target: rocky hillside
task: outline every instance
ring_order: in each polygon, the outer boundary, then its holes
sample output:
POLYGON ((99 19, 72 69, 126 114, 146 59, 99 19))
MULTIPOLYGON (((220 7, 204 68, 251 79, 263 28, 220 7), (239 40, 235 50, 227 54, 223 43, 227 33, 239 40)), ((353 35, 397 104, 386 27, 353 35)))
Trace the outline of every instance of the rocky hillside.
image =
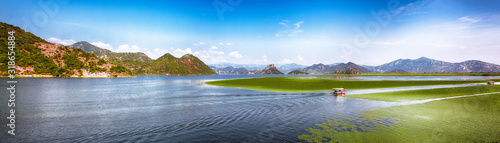
POLYGON ((409 73, 407 71, 400 69, 395 69, 389 72, 386 73, 409 73))
POLYGON ((358 71, 362 73, 366 73, 370 72, 369 70, 361 66, 355 64, 351 62, 347 62, 349 63, 343 63, 333 66, 321 64, 315 64, 311 66, 301 69, 297 69, 303 72, 315 74, 320 74, 335 73, 338 71, 345 71, 353 68, 358 70, 358 71))
POLYGON ((142 70, 144 69, 138 69, 142 71, 139 71, 150 75, 215 75, 216 73, 200 60, 196 57, 190 54, 187 54, 181 57, 182 58, 177 58, 168 53, 166 53, 166 54, 159 58, 153 61, 148 65, 150 66, 143 71, 142 70))
POLYGON ((84 41, 83 41, 70 45, 70 46, 84 50, 89 50, 88 52, 93 54, 112 63, 116 64, 121 65, 131 70, 134 74, 139 75, 202 75, 209 74, 207 75, 215 74, 215 72, 207 66, 200 60, 196 57, 192 55, 188 54, 180 58, 177 58, 168 53, 161 57, 155 60, 153 60, 145 54, 141 52, 125 52, 121 53, 113 52, 109 50, 99 48, 84 41))
POLYGON ((277 69, 275 65, 273 64, 268 65, 265 69, 264 67, 264 69, 259 71, 260 70, 253 71, 251 71, 247 74, 269 74, 267 75, 275 74, 285 74, 283 73, 277 69))
POLYGON ((306 75, 310 73, 306 73, 298 70, 294 70, 286 74, 289 75, 306 75))
MULTIPOLYGON (((56 77, 128 77, 132 76, 131 71, 122 66, 113 64, 86 52, 82 50, 72 48, 65 46, 61 46, 50 43, 18 27, 0 22, 0 46, 3 47, 7 47, 7 31, 15 31, 16 43, 16 47, 14 51, 16 52, 16 65, 15 70, 18 75, 39 74, 49 74, 56 77)), ((3 76, 7 74, 7 64, 8 59, 6 54, 0 54, 0 72, 3 76)), ((7 53, 9 49, 5 48, 1 48, 0 52, 7 53)))
POLYGON ((340 70, 334 73, 339 74, 361 74, 357 69, 353 68, 343 71, 340 71, 340 70))
POLYGON ((81 41, 79 42, 78 42, 68 46, 68 47, 80 49, 86 52, 93 52, 102 50, 102 49, 89 43, 85 41, 81 41))

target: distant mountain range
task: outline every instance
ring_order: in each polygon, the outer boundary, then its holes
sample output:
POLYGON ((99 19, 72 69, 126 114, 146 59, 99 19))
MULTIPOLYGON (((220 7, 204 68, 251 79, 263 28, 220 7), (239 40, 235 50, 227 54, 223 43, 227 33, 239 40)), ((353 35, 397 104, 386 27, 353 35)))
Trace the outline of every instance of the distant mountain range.
MULTIPOLYGON (((351 62, 345 63, 337 63, 326 65, 321 63, 308 66, 301 65, 292 63, 286 65, 278 66, 277 69, 281 71, 289 71, 296 70, 307 73, 316 74, 320 74, 341 73, 351 69, 355 69, 361 73, 370 73, 374 72, 381 73, 405 73, 409 72, 416 73, 449 73, 472 72, 500 72, 500 65, 485 62, 476 60, 471 60, 458 63, 453 63, 436 60, 424 57, 416 59, 400 59, 378 66, 357 65, 357 64, 351 62)), ((219 68, 211 67, 219 74, 241 74, 245 72, 235 73, 237 71, 245 71, 245 65, 240 64, 238 70, 230 68, 219 68)), ((232 64, 226 63, 227 66, 232 64)))
POLYGON ((216 64, 209 64, 208 66, 212 67, 210 68, 215 68, 220 69, 228 67, 237 68, 245 68, 245 69, 250 71, 259 70, 264 68, 268 65, 249 64, 241 64, 225 63, 220 63, 216 64))
POLYGON ((143 53, 141 52, 131 52, 117 53, 106 49, 102 49, 91 44, 85 41, 81 41, 68 46, 74 48, 81 49, 113 63, 119 64, 124 66, 131 70, 134 74, 141 75, 207 75, 216 74, 214 71, 199 59, 191 54, 187 54, 181 57, 182 58, 177 58, 168 53, 157 59, 153 60, 143 53))
POLYGON ((238 68, 235 68, 231 66, 228 66, 223 68, 219 68, 211 66, 210 67, 211 69, 218 74, 225 74, 225 75, 229 74, 233 75, 240 74, 248 74, 249 71, 246 69, 242 67, 238 68))
MULTIPOLYGON (((217 64, 209 64, 209 67, 217 73, 220 74, 247 74, 249 70, 250 71, 260 70, 268 66, 264 65, 250 64, 241 64, 223 63, 219 63, 217 64)), ((302 65, 294 63, 289 63, 291 64, 287 64, 276 66, 276 67, 280 72, 287 73, 293 70, 306 67, 305 65, 302 65)))
POLYGON ((500 72, 500 65, 494 64, 476 60, 471 60, 458 63, 453 63, 447 62, 431 59, 424 57, 416 59, 400 59, 378 66, 364 66, 368 69, 375 72, 389 72, 397 69, 409 72, 417 73, 432 72, 444 73, 457 72, 500 72))
POLYGON ((366 73, 370 72, 369 70, 364 67, 358 65, 351 62, 347 62, 349 63, 343 63, 337 64, 334 66, 321 64, 315 64, 311 66, 305 68, 299 69, 297 70, 304 72, 314 74, 322 74, 335 73, 339 71, 344 71, 352 69, 356 69, 358 71, 362 73, 366 73))
POLYGON ((307 67, 308 66, 302 65, 300 65, 295 63, 292 63, 288 64, 277 66, 277 69, 285 73, 288 73, 294 70, 307 67))

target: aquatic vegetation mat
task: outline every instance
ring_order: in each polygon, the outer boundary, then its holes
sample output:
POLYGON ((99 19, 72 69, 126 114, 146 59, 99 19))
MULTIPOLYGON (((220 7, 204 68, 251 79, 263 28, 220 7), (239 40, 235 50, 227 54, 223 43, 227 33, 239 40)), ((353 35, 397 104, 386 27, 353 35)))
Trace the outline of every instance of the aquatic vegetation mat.
POLYGON ((337 120, 332 120, 325 123, 316 124, 317 128, 310 128, 305 130, 309 133, 297 137, 307 142, 500 142, 500 94, 492 94, 487 95, 459 98, 442 100, 419 104, 399 106, 395 106, 362 112, 367 118, 376 119, 383 119, 387 118, 394 119, 394 123, 389 126, 378 126, 360 131, 356 130, 338 130, 336 129, 354 128, 359 125, 349 122, 345 122, 337 120))

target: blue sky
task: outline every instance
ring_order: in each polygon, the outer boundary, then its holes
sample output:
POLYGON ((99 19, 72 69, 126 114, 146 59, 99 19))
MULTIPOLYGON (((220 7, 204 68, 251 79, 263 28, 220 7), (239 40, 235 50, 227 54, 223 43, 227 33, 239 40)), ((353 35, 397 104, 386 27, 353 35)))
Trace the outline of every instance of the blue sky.
POLYGON ((158 1, 106 1, 90 0, 86 1, 68 0, 13 1, 1 0, 0 5, 0 21, 21 27, 49 41, 65 44, 70 44, 79 41, 87 41, 97 46, 117 52, 143 52, 154 59, 168 52, 178 57, 190 52, 209 64, 224 62, 246 64, 278 64, 295 63, 308 65, 319 63, 327 64, 352 61, 359 64, 370 65, 378 65, 402 58, 418 58, 423 56, 444 61, 457 62, 474 59, 500 64, 500 8, 500 1, 448 0, 362 0, 358 1, 344 0, 315 1, 297 0, 252 0, 158 1))

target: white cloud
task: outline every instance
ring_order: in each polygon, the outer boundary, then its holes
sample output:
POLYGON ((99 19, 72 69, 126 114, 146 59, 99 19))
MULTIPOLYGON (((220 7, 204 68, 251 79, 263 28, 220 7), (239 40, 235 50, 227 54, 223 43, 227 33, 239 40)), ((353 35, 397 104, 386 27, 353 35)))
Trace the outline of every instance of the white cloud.
POLYGON ((174 50, 171 54, 176 57, 181 57, 186 54, 193 54, 192 50, 189 48, 187 48, 184 50, 177 48, 179 49, 174 50))
POLYGON ((231 43, 226 43, 227 46, 228 44, 228 46, 233 44, 231 43))
POLYGON ((294 24, 293 23, 294 27, 293 28, 288 25, 289 20, 284 20, 278 24, 285 26, 286 30, 280 31, 275 34, 276 37, 279 37, 284 35, 291 36, 295 36, 299 33, 303 32, 303 31, 299 29, 304 22, 305 21, 300 21, 294 24))
POLYGON ((199 42, 197 43, 193 43, 194 46, 201 46, 207 44, 203 42, 199 42))
POLYGON ((140 48, 136 45, 129 46, 128 44, 122 44, 124 45, 119 45, 115 52, 142 52, 140 51, 145 50, 144 48, 140 48))
POLYGON ((218 49, 218 47, 214 46, 212 46, 211 49, 218 49))
POLYGON ((233 51, 235 52, 230 52, 229 55, 231 57, 238 58, 242 58, 243 56, 241 54, 240 55, 238 51, 233 51))
POLYGON ((199 58, 206 63, 217 63, 224 62, 228 61, 224 58, 225 53, 223 51, 209 50, 199 50, 194 52, 193 55, 199 58))
POLYGON ((299 62, 303 62, 304 60, 304 58, 303 57, 299 55, 297 58, 298 63, 299 62))
POLYGON ((148 54, 151 58, 155 59, 159 57, 164 55, 165 54, 169 52, 168 49, 162 49, 156 48, 152 51, 154 52, 152 52, 148 50, 146 53, 148 53, 148 54))
POLYGON ((72 40, 74 39, 64 40, 60 39, 52 37, 53 38, 49 38, 48 41, 54 43, 63 44, 61 45, 67 46, 75 43, 78 41, 72 40))
POLYGON ((265 55, 261 56, 262 59, 255 60, 257 61, 255 62, 260 62, 258 63, 263 62, 268 62, 268 57, 265 55))
POLYGON ((107 49, 113 51, 114 51, 113 47, 109 44, 101 42, 92 42, 91 44, 96 46, 100 48, 107 49))
POLYGON ((294 24, 292 24, 296 26, 295 29, 299 29, 302 23, 303 25, 304 21, 299 21, 301 22, 298 22, 294 24))
POLYGON ((219 45, 223 45, 225 44, 221 42, 220 44, 219 42, 219 45))
POLYGON ((296 56, 298 57, 294 59, 285 58, 282 60, 278 62, 278 64, 282 64, 297 63, 302 63, 304 62, 304 58, 303 57, 299 55, 300 56, 296 56))
POLYGON ((395 10, 393 11, 394 15, 396 15, 400 14, 404 11, 406 11, 406 12, 410 10, 414 4, 415 3, 409 3, 409 4, 401 6, 395 10))
POLYGON ((279 24, 284 26, 288 28, 289 28, 288 24, 284 22, 289 22, 284 20, 281 22, 279 22, 279 24))
POLYGON ((467 16, 463 17, 462 17, 457 20, 459 20, 463 22, 476 23, 480 21, 480 19, 477 19, 471 18, 467 16))
POLYGON ((286 58, 282 60, 281 63, 284 64, 288 64, 294 62, 291 60, 286 58))

